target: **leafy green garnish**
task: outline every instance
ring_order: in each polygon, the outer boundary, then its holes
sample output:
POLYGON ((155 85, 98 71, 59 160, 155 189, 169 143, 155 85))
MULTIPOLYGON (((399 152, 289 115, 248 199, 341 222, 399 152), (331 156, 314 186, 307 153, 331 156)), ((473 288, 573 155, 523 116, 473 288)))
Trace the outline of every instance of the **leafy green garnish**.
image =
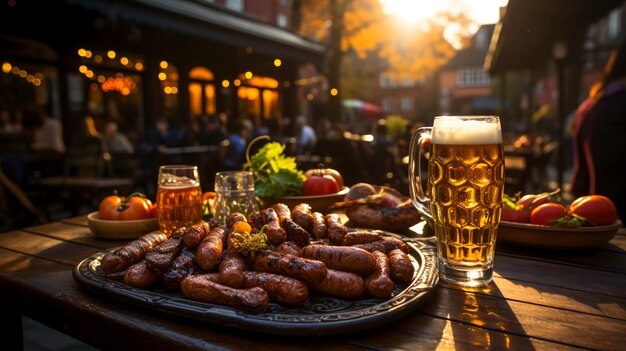
POLYGON ((277 198, 283 196, 296 195, 300 195, 303 183, 306 179, 302 171, 298 170, 294 157, 286 157, 283 153, 286 145, 275 142, 270 142, 262 147, 257 153, 250 158, 248 162, 244 165, 244 169, 252 171, 255 182, 255 194, 262 198, 277 198))
POLYGON ((242 255, 254 257, 256 253, 266 250, 268 248, 267 241, 267 237, 265 233, 266 224, 264 225, 258 234, 252 235, 248 232, 240 233, 236 232, 232 234, 233 240, 234 245, 236 250, 240 252, 242 255))

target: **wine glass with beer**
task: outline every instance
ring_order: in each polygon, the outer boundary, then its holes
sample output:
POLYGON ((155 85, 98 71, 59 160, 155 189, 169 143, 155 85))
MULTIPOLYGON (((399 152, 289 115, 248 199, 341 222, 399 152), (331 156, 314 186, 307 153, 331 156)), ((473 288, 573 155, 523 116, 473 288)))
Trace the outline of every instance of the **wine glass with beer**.
POLYGON ((484 286, 492 280, 496 236, 501 214, 504 185, 504 162, 500 121, 498 116, 439 116, 434 119, 433 127, 420 128, 413 135, 410 146, 409 170, 411 199, 418 210, 433 220, 438 248, 438 264, 441 278, 450 283, 471 287, 484 286), (421 157, 425 154, 426 139, 430 139, 431 150, 428 160, 427 184, 426 193, 422 187, 422 173, 420 165, 421 157))
POLYGON ((167 235, 171 235, 176 229, 194 224, 200 222, 203 214, 202 207, 202 194, 197 166, 183 165, 167 165, 159 167, 157 195, 157 201, 158 217, 161 231, 167 235))

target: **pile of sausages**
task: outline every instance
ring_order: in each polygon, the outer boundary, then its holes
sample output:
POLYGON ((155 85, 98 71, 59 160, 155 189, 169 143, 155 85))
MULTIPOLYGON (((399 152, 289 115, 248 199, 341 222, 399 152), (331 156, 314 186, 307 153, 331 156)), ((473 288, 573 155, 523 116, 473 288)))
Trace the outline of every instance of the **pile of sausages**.
POLYGON ((312 290, 325 295, 346 299, 356 299, 366 295, 383 299, 391 297, 395 283, 407 283, 412 280, 415 268, 409 258, 407 245, 398 239, 383 237, 380 233, 368 231, 347 232, 338 215, 313 212, 308 204, 299 204, 291 210, 283 203, 246 216, 236 213, 228 217, 225 226, 205 222, 176 230, 170 237, 158 232, 152 232, 106 254, 101 261, 101 268, 108 278, 118 280, 139 288, 149 288, 161 284, 164 289, 171 291, 180 290, 185 297, 195 300, 228 306, 253 312, 266 310, 270 301, 290 306, 304 304, 312 290), (269 248, 260 252, 244 255, 237 250, 232 227, 239 221, 246 221, 252 228, 252 235, 257 235, 264 225, 269 248))

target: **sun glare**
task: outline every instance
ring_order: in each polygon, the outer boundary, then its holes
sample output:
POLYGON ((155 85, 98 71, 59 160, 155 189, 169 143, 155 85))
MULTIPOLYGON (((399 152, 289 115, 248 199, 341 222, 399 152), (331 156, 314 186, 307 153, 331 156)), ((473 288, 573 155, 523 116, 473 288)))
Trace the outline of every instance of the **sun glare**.
POLYGON ((442 1, 420 0, 380 0, 386 13, 393 15, 399 19, 402 23, 409 24, 417 24, 424 20, 435 16, 437 12, 443 10, 444 6, 442 1))

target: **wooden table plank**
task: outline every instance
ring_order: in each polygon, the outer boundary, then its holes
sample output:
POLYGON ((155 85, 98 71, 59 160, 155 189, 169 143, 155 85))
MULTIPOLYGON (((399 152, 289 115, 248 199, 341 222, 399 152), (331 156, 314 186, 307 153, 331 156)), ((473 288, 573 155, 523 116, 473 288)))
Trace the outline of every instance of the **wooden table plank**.
POLYGON ((425 306, 424 313, 480 327, 484 326, 516 335, 527 335, 532 338, 554 342, 575 347, 581 347, 604 350, 613 350, 620 349, 626 342, 626 334, 614 332, 626 329, 626 321, 556 308, 552 308, 519 301, 509 300, 467 291, 439 287, 436 292, 432 302, 425 306), (601 334, 599 330, 606 331, 601 334))
POLYGON ((71 267, 53 262, 0 249, 0 268, 10 265, 14 268, 0 271, 0 287, 9 287, 20 292, 18 302, 27 315, 102 349, 145 349, 174 350, 219 349, 248 350, 260 347, 275 350, 349 350, 396 349, 431 350, 435 347, 446 348, 498 348, 513 347, 520 350, 551 349, 571 349, 557 343, 508 334, 502 330, 486 328, 462 321, 451 321, 419 312, 386 326, 347 335, 321 337, 279 337, 246 332, 242 338, 242 331, 152 312, 84 291, 73 282, 71 275, 71 267), (133 335, 120 339, 119 335, 133 335))
POLYGON ((30 227, 22 230, 31 233, 40 234, 61 240, 97 248, 104 250, 119 246, 125 244, 131 240, 115 240, 101 239, 94 236, 88 227, 79 226, 71 224, 67 224, 62 222, 54 222, 42 225, 30 227))
POLYGON ((85 216, 78 216, 76 217, 72 217, 64 219, 63 218, 60 222, 71 224, 84 226, 86 227, 88 226, 87 217, 85 216))
POLYGON ((75 266, 82 260, 101 250, 96 248, 90 247, 35 234, 19 231, 13 231, 0 235, 0 247, 15 252, 37 257, 43 258, 68 265, 75 266))

